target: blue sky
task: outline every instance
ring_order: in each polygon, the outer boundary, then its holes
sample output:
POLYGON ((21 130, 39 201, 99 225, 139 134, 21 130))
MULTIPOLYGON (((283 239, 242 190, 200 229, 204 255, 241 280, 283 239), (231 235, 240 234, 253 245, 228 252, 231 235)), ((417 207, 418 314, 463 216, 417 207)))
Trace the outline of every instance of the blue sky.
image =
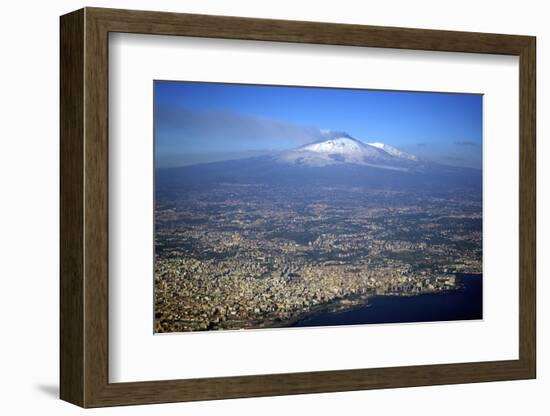
POLYGON ((155 103, 155 154, 157 167, 178 166, 228 159, 247 157, 289 149, 320 139, 320 129, 343 131, 364 142, 382 142, 427 159, 447 164, 480 168, 482 143, 482 95, 294 87, 155 81, 154 85, 155 103))

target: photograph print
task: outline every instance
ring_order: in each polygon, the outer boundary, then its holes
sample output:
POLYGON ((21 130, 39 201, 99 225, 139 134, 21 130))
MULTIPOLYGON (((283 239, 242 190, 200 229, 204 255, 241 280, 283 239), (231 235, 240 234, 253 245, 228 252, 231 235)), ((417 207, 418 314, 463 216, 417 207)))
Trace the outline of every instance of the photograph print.
POLYGON ((154 333, 178 332, 475 320, 482 319, 482 133, 483 95, 475 94, 168 81, 154 81, 154 153, 155 175, 154 242, 154 333))

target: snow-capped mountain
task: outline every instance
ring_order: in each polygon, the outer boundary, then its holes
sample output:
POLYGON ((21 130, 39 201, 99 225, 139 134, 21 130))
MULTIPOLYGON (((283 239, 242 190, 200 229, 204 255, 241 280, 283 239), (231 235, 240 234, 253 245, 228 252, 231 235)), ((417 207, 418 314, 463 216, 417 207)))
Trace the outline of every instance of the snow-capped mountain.
POLYGON ((235 184, 285 187, 292 191, 301 188, 322 190, 326 187, 362 188, 369 189, 444 192, 455 189, 480 191, 482 182, 481 170, 448 166, 426 161, 382 143, 364 143, 342 132, 321 131, 321 140, 293 149, 275 154, 232 160, 205 163, 177 168, 159 169, 156 176, 158 194, 184 192, 190 189, 202 189, 220 184, 235 184))
POLYGON ((405 153, 391 146, 380 143, 374 143, 370 144, 362 142, 352 137, 345 133, 332 134, 331 138, 305 145, 295 149, 283 152, 277 156, 277 161, 281 163, 314 167, 320 167, 341 164, 353 164, 376 167, 395 170, 408 170, 414 162, 420 161, 416 156, 405 153))
POLYGON ((407 153, 404 152, 396 148, 386 144, 378 142, 374 142, 376 143, 368 143, 369 146, 373 146, 377 148, 381 149, 385 151, 391 155, 396 157, 414 161, 419 161, 419 158, 417 156, 407 153))

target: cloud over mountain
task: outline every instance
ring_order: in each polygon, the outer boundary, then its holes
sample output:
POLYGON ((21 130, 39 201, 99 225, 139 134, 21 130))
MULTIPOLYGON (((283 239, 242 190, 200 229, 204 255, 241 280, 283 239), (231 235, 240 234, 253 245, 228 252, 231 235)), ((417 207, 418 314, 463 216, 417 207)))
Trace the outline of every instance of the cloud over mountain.
POLYGON ((170 130, 172 135, 159 135, 159 141, 168 140, 176 132, 190 139, 199 138, 204 141, 211 140, 221 141, 226 140, 265 143, 272 146, 274 142, 283 141, 297 145, 318 140, 324 137, 321 131, 316 128, 311 128, 300 125, 278 120, 225 111, 195 111, 184 108, 177 108, 172 107, 159 109, 157 113, 157 128, 159 132, 170 130))

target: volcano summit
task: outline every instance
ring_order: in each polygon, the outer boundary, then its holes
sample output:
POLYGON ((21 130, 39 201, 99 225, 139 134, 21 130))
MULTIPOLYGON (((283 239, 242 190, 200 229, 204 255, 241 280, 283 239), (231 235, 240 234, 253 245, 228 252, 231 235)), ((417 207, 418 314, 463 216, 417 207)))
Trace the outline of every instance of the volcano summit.
POLYGON ((375 167, 386 169, 406 170, 414 165, 410 162, 418 162, 419 160, 416 156, 408 154, 390 146, 380 143, 364 143, 352 137, 345 133, 339 133, 333 138, 311 143, 289 151, 284 152, 277 156, 277 161, 284 163, 314 167, 319 167, 344 163, 375 167))
POLYGON ((448 190, 481 190, 481 170, 450 166, 427 161, 383 143, 366 143, 356 139, 345 133, 338 133, 325 133, 326 139, 274 154, 248 158, 205 163, 182 167, 157 169, 157 191, 161 193, 169 189, 171 193, 190 188, 211 187, 221 183, 244 184, 263 184, 273 186, 297 187, 326 186, 350 186, 383 190, 433 191, 448 190))

